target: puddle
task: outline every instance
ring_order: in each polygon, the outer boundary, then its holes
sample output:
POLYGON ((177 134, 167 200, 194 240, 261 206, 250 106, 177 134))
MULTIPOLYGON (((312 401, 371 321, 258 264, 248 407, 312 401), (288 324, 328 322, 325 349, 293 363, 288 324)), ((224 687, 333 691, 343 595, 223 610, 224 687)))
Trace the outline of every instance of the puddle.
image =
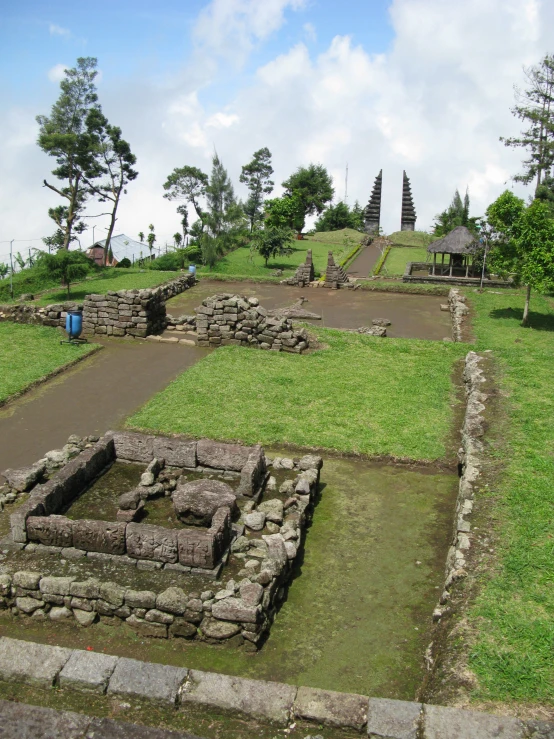
POLYGON ((393 293, 383 293, 345 289, 339 290, 304 288, 275 284, 221 281, 202 278, 198 285, 167 302, 167 311, 174 316, 194 314, 194 310, 205 298, 217 293, 227 292, 257 297, 265 308, 272 309, 291 305, 303 295, 307 300, 302 307, 321 316, 323 320, 309 321, 315 324, 333 328, 350 329, 370 325, 373 318, 388 318, 392 325, 386 329, 388 336, 399 338, 412 338, 440 340, 451 335, 450 313, 440 311, 440 304, 445 302, 444 297, 393 293))
MULTIPOLYGON (((285 602, 276 616, 267 641, 258 654, 248 654, 229 647, 176 640, 143 640, 133 634, 130 629, 101 624, 85 631, 74 625, 56 624, 55 630, 48 624, 18 621, 0 613, 0 633, 17 637, 25 629, 25 637, 83 648, 89 645, 100 651, 241 676, 399 699, 412 699, 424 673, 423 654, 430 638, 431 616, 442 583, 458 481, 454 475, 425 470, 374 464, 366 461, 325 457, 320 500, 315 509, 313 523, 307 533, 305 547, 285 602)), ((86 563, 87 575, 130 584, 135 588, 159 590, 177 583, 189 590, 204 588, 194 577, 185 582, 170 571, 142 572, 102 562, 86 563)), ((55 569, 57 574, 75 574, 86 565, 78 561, 60 566, 59 556, 43 555, 41 566, 44 573, 55 569)), ((30 556, 21 551, 15 555, 23 569, 32 568, 30 556)), ((223 582, 234 575, 230 564, 223 572, 223 582)))

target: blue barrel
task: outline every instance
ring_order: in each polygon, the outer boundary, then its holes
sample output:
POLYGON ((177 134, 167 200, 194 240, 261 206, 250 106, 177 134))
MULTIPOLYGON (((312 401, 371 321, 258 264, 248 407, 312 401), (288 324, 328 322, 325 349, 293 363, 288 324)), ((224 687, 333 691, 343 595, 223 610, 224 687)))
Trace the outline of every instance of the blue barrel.
POLYGON ((196 265, 192 265, 191 263, 188 268, 188 272, 193 275, 197 274, 196 273, 196 265))
POLYGON ((70 339, 79 337, 82 331, 82 313, 75 311, 68 311, 66 318, 66 331, 70 339))

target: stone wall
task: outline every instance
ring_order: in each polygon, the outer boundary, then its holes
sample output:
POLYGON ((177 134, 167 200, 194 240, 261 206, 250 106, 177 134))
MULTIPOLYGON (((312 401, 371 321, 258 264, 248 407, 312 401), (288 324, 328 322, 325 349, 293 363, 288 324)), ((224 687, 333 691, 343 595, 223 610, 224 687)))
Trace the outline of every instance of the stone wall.
POLYGON ((451 315, 452 325, 452 341, 459 342, 463 341, 463 337, 465 325, 466 317, 469 313, 469 310, 466 303, 466 297, 460 293, 458 289, 450 289, 448 297, 448 303, 451 315))
POLYGON ((139 338, 162 332, 166 327, 167 322, 165 301, 170 298, 185 291, 194 285, 196 281, 195 276, 187 273, 157 288, 140 290, 108 291, 106 295, 87 295, 84 302, 83 321, 83 332, 88 333, 121 336, 127 335, 139 338))
POLYGON ((54 304, 43 307, 25 304, 5 305, 0 306, 0 321, 11 321, 17 323, 43 325, 48 326, 65 328, 67 311, 83 311, 83 304, 70 301, 62 303, 54 304))
POLYGON ((199 346, 239 345, 246 346, 254 346, 268 350, 302 353, 310 347, 306 329, 295 330, 290 319, 269 316, 267 310, 259 305, 259 301, 255 298, 223 293, 207 298, 196 310, 196 326, 199 346))

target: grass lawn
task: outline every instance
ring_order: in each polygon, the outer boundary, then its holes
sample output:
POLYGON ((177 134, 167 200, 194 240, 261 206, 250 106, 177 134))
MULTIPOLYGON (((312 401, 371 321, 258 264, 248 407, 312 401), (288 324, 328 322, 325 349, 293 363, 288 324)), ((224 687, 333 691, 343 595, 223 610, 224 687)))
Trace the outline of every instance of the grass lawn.
MULTIPOLYGON (((120 269, 113 268, 105 271, 100 275, 71 286, 69 300, 82 301, 86 295, 91 293, 102 294, 112 291, 131 289, 140 289, 154 287, 171 279, 178 276, 180 272, 165 272, 156 270, 120 269)), ((66 289, 49 291, 34 302, 39 305, 45 305, 63 302, 68 300, 66 289)))
POLYGON ((399 231, 391 234, 388 237, 395 246, 420 247, 427 247, 430 243, 438 238, 426 232, 418 231, 399 231))
POLYGON ((389 455, 425 460, 445 458, 447 440, 452 424, 453 387, 451 381, 453 363, 465 354, 467 346, 427 341, 384 340, 327 329, 317 329, 318 336, 329 348, 302 356, 233 347, 219 348, 183 374, 129 419, 128 424, 137 428, 265 444, 286 443, 374 455, 389 455))
POLYGON ((43 378, 57 369, 92 351, 95 347, 91 344, 76 346, 60 344, 61 333, 54 328, 38 326, 16 324, 5 322, 0 324, 0 404, 9 397, 24 390, 27 386, 43 378))
POLYGON ((380 271, 380 275, 398 277, 404 274, 407 262, 423 262, 427 261, 427 252, 426 247, 399 247, 393 246, 390 250, 383 266, 380 271))
POLYGON ((475 696, 478 700, 511 701, 552 704, 554 697, 554 387, 551 370, 554 365, 554 300, 533 294, 531 304, 531 328, 522 328, 520 324, 524 300, 522 292, 511 291, 497 295, 488 292, 481 295, 467 291, 476 310, 474 324, 479 349, 492 349, 498 363, 500 388, 507 397, 504 402, 509 416, 493 436, 493 454, 503 472, 491 491, 494 518, 500 521, 495 541, 498 566, 484 581, 481 592, 470 614, 469 623, 477 635, 471 651, 470 666, 478 676, 480 687, 475 696))
POLYGON ((255 252, 251 255, 249 247, 242 247, 231 252, 220 260, 212 271, 203 266, 198 270, 199 274, 214 276, 220 275, 257 278, 271 277, 271 271, 282 268, 285 277, 292 275, 300 263, 305 261, 307 250, 312 248, 314 267, 317 276, 324 273, 326 268, 328 251, 332 251, 337 262, 343 259, 352 249, 353 245, 344 240, 348 237, 358 243, 364 235, 352 229, 343 229, 339 231, 327 232, 320 232, 292 242, 293 253, 289 256, 269 260, 267 268, 263 258, 255 252))

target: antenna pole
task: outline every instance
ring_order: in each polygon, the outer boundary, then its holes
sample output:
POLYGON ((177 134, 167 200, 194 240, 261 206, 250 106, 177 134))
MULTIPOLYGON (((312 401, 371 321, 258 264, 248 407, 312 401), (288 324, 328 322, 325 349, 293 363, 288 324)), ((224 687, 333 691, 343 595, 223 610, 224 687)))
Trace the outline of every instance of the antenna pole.
POLYGON ((347 204, 348 198, 348 163, 346 163, 345 183, 345 193, 344 200, 345 204, 347 204))

